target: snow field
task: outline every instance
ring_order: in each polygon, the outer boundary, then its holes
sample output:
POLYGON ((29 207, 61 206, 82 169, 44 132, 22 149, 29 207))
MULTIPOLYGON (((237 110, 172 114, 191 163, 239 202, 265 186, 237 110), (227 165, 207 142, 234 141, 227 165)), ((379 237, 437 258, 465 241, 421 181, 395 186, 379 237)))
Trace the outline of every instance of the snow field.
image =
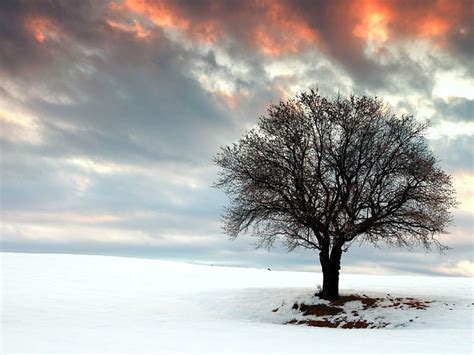
MULTIPOLYGON (((412 297, 433 302, 427 310, 382 308, 365 310, 364 316, 374 320, 383 316, 392 324, 386 329, 335 329, 286 324, 289 320, 303 317, 292 307, 295 302, 315 302, 313 295, 321 278, 319 273, 276 271, 257 269, 208 266, 156 260, 99 256, 1 253, 2 273, 1 343, 2 354, 19 353, 210 353, 217 354, 234 353, 271 354, 284 353, 441 353, 473 353, 472 278, 459 278, 416 276, 384 276, 341 274, 341 294, 359 293, 374 297, 412 297)), ((357 300, 343 305, 347 312, 361 307, 357 300)))

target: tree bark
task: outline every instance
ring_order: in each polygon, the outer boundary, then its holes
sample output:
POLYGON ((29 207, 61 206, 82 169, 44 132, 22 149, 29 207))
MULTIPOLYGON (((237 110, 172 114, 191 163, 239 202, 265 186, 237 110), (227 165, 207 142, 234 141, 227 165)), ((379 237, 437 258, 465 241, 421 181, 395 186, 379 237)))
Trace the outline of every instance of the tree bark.
POLYGON ((329 247, 322 250, 319 255, 322 268, 323 278, 323 287, 321 292, 320 297, 327 300, 337 300, 339 296, 339 278, 340 262, 342 254, 342 246, 336 243, 329 254, 329 247))

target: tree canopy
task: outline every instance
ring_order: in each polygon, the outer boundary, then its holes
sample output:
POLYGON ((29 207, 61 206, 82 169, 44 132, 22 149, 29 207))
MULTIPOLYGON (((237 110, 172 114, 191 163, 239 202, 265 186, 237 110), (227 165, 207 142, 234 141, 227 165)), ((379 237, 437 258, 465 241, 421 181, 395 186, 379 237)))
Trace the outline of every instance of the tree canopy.
POLYGON ((230 203, 223 218, 224 229, 233 238, 247 231, 257 236, 260 246, 270 246, 278 239, 284 240, 289 250, 299 247, 319 250, 324 273, 325 266, 321 257, 329 262, 334 253, 335 268, 339 269, 340 254, 356 239, 365 242, 406 247, 418 245, 428 248, 433 245, 443 248, 436 238, 437 234, 444 233, 452 218, 450 208, 456 204, 450 176, 441 169, 424 136, 427 126, 409 115, 396 116, 376 97, 358 96, 326 98, 316 91, 310 91, 269 107, 267 116, 260 117, 257 126, 246 133, 237 143, 224 147, 214 160, 221 169, 215 186, 224 190, 230 196, 230 203))

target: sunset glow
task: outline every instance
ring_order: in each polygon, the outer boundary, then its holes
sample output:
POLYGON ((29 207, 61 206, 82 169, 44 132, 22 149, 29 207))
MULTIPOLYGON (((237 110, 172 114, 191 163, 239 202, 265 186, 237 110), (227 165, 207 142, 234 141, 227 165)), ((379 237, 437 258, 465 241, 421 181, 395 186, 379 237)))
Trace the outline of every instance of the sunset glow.
POLYGON ((367 41, 385 42, 389 38, 388 25, 392 17, 392 13, 389 8, 388 8, 378 1, 363 1, 354 6, 353 11, 358 13, 360 18, 359 23, 353 28, 353 34, 357 37, 367 41))
POLYGON ((133 0, 125 0, 122 5, 124 10, 141 15, 153 22, 156 26, 181 29, 185 29, 189 28, 189 21, 181 17, 176 9, 171 6, 172 2, 164 1, 166 0, 161 1, 133 0))

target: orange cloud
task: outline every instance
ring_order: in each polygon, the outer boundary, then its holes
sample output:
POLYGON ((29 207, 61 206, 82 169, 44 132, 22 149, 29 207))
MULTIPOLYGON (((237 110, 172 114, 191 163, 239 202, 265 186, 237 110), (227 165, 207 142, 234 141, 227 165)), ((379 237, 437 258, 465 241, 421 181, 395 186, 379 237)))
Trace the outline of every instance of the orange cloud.
POLYGON ((445 33, 446 33, 449 28, 449 25, 445 19, 436 18, 436 17, 434 18, 429 18, 425 20, 421 23, 419 31, 421 35, 428 37, 432 37, 441 35, 445 33))
POLYGON ((472 5, 464 9, 462 1, 455 1, 439 0, 432 6, 427 6, 423 11, 419 8, 409 13, 400 12, 397 17, 402 18, 402 16, 407 17, 413 25, 410 27, 406 20, 404 25, 416 35, 437 40, 443 40, 445 35, 451 32, 460 30, 460 25, 465 17, 472 16, 473 9, 472 5))
POLYGON ((161 27, 174 28, 184 30, 190 27, 189 21, 180 16, 177 9, 176 9, 167 2, 162 0, 150 2, 145 0, 125 0, 123 4, 124 8, 141 15, 153 22, 156 26, 161 27))
POLYGON ((162 28, 167 28, 177 30, 184 32, 192 38, 201 42, 210 43, 215 42, 221 34, 219 21, 212 18, 196 19, 187 18, 179 8, 172 2, 164 0, 157 1, 137 0, 126 0, 120 5, 114 7, 120 10, 135 13, 151 22, 156 26, 162 28))
POLYGON ((264 3, 264 24, 255 28, 255 42, 258 48, 264 53, 270 56, 277 56, 288 53, 295 53, 302 49, 304 46, 316 43, 318 38, 316 31, 307 24, 304 19, 296 15, 286 3, 275 1, 269 1, 264 3))
POLYGON ((361 3, 355 3, 353 10, 359 14, 359 20, 352 32, 356 37, 370 41, 384 42, 389 39, 389 35, 387 27, 388 23, 393 18, 393 13, 385 4, 375 0, 376 1, 364 1, 361 3))
POLYGON ((125 32, 133 33, 136 38, 142 39, 147 37, 150 33, 150 31, 145 31, 139 22, 135 20, 133 24, 125 23, 107 19, 106 22, 107 23, 109 27, 125 32))
POLYGON ((245 40, 265 54, 271 56, 277 56, 287 53, 295 53, 305 46, 316 43, 318 39, 316 31, 308 25, 304 19, 292 10, 291 3, 281 1, 267 1, 256 3, 242 1, 241 8, 236 8, 234 13, 227 12, 223 3, 211 2, 206 10, 198 13, 190 12, 178 7, 175 2, 164 0, 157 1, 139 0, 125 0, 112 8, 123 13, 131 13, 136 14, 151 22, 158 27, 172 29, 185 33, 191 39, 206 43, 213 43, 221 39, 226 28, 230 27, 229 22, 236 24, 240 27, 239 33, 233 32, 235 28, 227 33, 231 37, 238 40, 245 40), (249 14, 247 7, 253 10, 249 14))
POLYGON ((61 32, 57 24, 50 19, 46 17, 40 16, 28 16, 24 21, 24 25, 28 32, 30 32, 38 43, 43 43, 47 39, 57 39, 61 36, 61 32))
POLYGON ((452 31, 457 29, 463 17, 468 16, 469 10, 464 8, 462 1, 457 1, 439 0, 435 2, 422 3, 417 1, 409 2, 405 2, 382 0, 359 0, 355 2, 354 1, 350 12, 356 20, 355 24, 352 30, 353 35, 364 40, 373 40, 381 42, 385 42, 393 37, 414 38, 419 37, 437 40, 452 31))
POLYGON ((194 26, 192 31, 191 36, 202 42, 207 43, 213 43, 217 41, 221 37, 222 33, 219 22, 214 20, 213 20, 209 20, 201 23, 196 26, 194 26))
POLYGON ((467 35, 470 29, 468 18, 472 11, 464 5, 468 2, 458 1, 440 0, 428 2, 418 1, 373 0, 335 1, 319 6, 308 3, 302 4, 296 1, 278 0, 261 0, 257 1, 243 0, 233 3, 224 1, 211 0, 203 2, 201 6, 195 6, 192 2, 184 3, 167 0, 118 0, 109 6, 112 11, 110 18, 116 19, 115 14, 129 25, 136 17, 135 28, 120 28, 109 22, 110 27, 135 33, 138 38, 144 38, 146 33, 140 26, 144 24, 175 31, 192 41, 199 43, 215 43, 224 39, 228 43, 241 43, 269 57, 276 57, 287 54, 294 54, 316 45, 324 51, 337 47, 336 53, 344 53, 347 47, 354 49, 360 41, 354 41, 354 37, 364 42, 370 41, 380 44, 392 41, 425 38, 441 45, 448 43, 448 36, 456 31, 462 35, 467 35), (320 21, 321 13, 326 17, 324 21, 320 21))

